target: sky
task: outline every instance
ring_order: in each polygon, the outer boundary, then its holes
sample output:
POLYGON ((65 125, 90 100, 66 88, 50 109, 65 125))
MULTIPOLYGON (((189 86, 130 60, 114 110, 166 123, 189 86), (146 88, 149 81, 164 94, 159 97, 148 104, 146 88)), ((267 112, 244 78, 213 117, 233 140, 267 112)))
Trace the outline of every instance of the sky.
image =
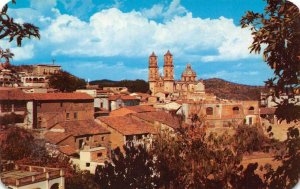
POLYGON ((14 43, 9 43, 5 41, 0 41, 0 47, 5 48, 10 48, 15 55, 12 63, 16 65, 25 64, 51 64, 53 59, 65 70, 88 81, 102 79, 120 80, 125 79, 148 79, 148 57, 154 51, 159 59, 159 65, 162 72, 163 56, 169 49, 173 56, 173 60, 175 71, 175 78, 179 79, 188 62, 197 73, 198 79, 221 78, 233 82, 252 85, 263 85, 266 80, 271 77, 273 72, 262 59, 262 55, 250 54, 248 48, 252 42, 251 30, 241 28, 239 22, 242 16, 249 10, 257 12, 262 12, 265 5, 263 0, 140 0, 17 0, 17 5, 9 4, 9 14, 19 23, 29 22, 40 28, 41 39, 35 39, 25 40, 22 47, 16 47, 14 43))

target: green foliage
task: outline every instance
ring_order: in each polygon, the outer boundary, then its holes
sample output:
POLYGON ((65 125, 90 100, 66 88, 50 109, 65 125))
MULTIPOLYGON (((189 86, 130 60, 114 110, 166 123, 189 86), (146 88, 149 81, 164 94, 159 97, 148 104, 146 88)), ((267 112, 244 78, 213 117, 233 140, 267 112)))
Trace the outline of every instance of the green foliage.
POLYGON ((82 89, 86 87, 86 82, 82 79, 78 78, 75 76, 65 71, 60 71, 59 73, 51 75, 49 78, 49 86, 59 90, 62 92, 72 92, 76 90, 77 89, 82 89))
MULTIPOLYGON (((30 38, 29 39, 33 37, 40 38, 39 29, 39 28, 29 23, 26 23, 20 24, 14 21, 14 19, 10 17, 7 13, 8 7, 9 6, 5 5, 0 12, 0 41, 1 39, 8 40, 10 43, 14 40, 16 40, 17 45, 21 47, 23 39, 28 38, 30 38)), ((9 63, 9 61, 14 55, 15 54, 11 53, 9 49, 4 50, 0 46, 0 61, 1 63, 3 59, 6 63, 9 63)), ((11 2, 15 3, 15 0, 11 2)))
MULTIPOLYGON (((266 85, 271 91, 271 95, 278 97, 283 93, 287 94, 292 99, 296 90, 299 90, 300 86, 300 57, 299 59, 300 51, 300 13, 298 8, 289 1, 281 0, 266 0, 267 2, 264 13, 255 13, 249 10, 241 20, 241 24, 243 28, 250 27, 253 37, 253 41, 249 52, 260 53, 263 48, 263 58, 274 72, 274 77, 266 81, 266 85)), ((294 102, 290 102, 283 102, 282 106, 277 106, 284 111, 288 109, 294 112, 299 111, 296 106, 288 104, 295 104, 294 102)), ((280 120, 290 121, 290 116, 287 112, 286 114, 275 114, 280 120)), ((300 120, 298 116, 297 120, 300 120)))
POLYGON ((284 151, 279 154, 275 156, 275 160, 279 160, 283 163, 276 168, 278 169, 273 169, 273 168, 269 166, 264 166, 267 171, 265 175, 266 181, 268 185, 268 187, 274 189, 291 188, 295 186, 299 181, 300 177, 300 142, 299 131, 296 127, 292 127, 288 129, 288 137, 286 141, 283 143, 285 143, 285 147, 284 151))
POLYGON ((26 130, 18 127, 12 126, 6 131, 7 135, 6 140, 4 140, 1 144, 1 146, 2 158, 6 160, 19 160, 28 157, 30 157, 35 147, 34 138, 31 133, 30 133, 26 130))
POLYGON ((154 157, 150 154, 141 146, 137 147, 124 147, 125 154, 123 154, 119 148, 115 149, 113 155, 112 159, 112 163, 106 163, 104 167, 99 166, 96 170, 96 178, 97 182, 101 187, 103 189, 117 189, 122 188, 127 189, 147 189, 158 188, 157 176, 154 164, 155 164, 154 157))
POLYGON ((101 80, 91 81, 90 84, 95 85, 99 85, 99 87, 127 87, 130 92, 141 92, 145 93, 149 91, 149 87, 148 82, 144 81, 145 80, 141 80, 137 79, 139 80, 125 80, 119 81, 101 80))
MULTIPOLYGON (((91 174, 87 171, 77 171, 71 176, 66 178, 66 180, 65 184, 66 184, 65 188, 68 189, 100 189, 99 185, 95 182, 95 176, 91 174)), ((102 189, 102 187, 100 188, 102 189)))
POLYGON ((215 133, 211 133, 209 136, 205 136, 204 131, 196 127, 187 127, 174 137, 173 133, 162 133, 158 138, 155 144, 154 152, 153 153, 157 155, 159 171, 161 174, 160 180, 166 188, 193 188, 197 189, 206 188, 230 188, 231 183, 235 177, 234 175, 241 170, 239 165, 242 159, 242 154, 239 154, 232 146, 233 139, 226 133, 221 136, 216 135, 215 133))
POLYGON ((14 114, 16 113, 12 113, 10 114, 6 114, 2 116, 0 116, 0 125, 6 125, 18 123, 23 123, 24 121, 25 116, 24 115, 14 114))
POLYGON ((270 139, 265 136, 262 129, 260 127, 256 126, 239 126, 236 130, 236 131, 233 137, 235 141, 234 144, 235 148, 242 153, 246 153, 244 152, 250 153, 264 150, 264 147, 270 143, 270 139))

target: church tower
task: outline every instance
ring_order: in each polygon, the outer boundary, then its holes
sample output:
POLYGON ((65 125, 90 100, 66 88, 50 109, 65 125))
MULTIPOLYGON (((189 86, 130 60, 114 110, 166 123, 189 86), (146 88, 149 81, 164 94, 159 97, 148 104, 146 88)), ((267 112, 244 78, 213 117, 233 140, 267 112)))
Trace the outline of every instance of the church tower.
POLYGON ((159 73, 158 62, 157 57, 154 52, 149 56, 149 75, 148 79, 149 83, 149 89, 151 90, 152 94, 156 93, 156 82, 158 81, 159 77, 159 73))
POLYGON ((169 50, 168 50, 166 54, 164 56, 164 87, 164 91, 167 92, 171 93, 174 92, 174 72, 173 59, 172 55, 169 50))

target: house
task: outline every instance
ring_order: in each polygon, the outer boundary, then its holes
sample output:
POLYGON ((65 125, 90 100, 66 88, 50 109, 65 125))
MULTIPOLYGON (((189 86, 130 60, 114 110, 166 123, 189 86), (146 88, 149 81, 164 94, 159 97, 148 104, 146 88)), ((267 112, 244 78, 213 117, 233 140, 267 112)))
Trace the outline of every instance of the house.
POLYGON ((258 101, 245 101, 223 100, 217 101, 189 101, 183 102, 181 113, 185 118, 185 123, 191 123, 191 118, 194 114, 204 118, 207 125, 211 127, 227 127, 233 125, 243 125, 241 124, 253 125, 259 123, 259 105, 258 101))
POLYGON ((140 101, 140 100, 133 96, 125 95, 113 95, 108 97, 109 107, 109 111, 112 111, 118 109, 122 107, 129 106, 134 106, 139 105, 140 101))
POLYGON ((37 64, 36 66, 35 64, 33 71, 33 75, 42 76, 50 76, 50 75, 58 73, 61 69, 61 66, 60 65, 48 64, 37 64))
POLYGON ((25 93, 21 90, 16 88, 12 88, 0 87, 0 126, 3 119, 1 118, 5 115, 11 115, 15 116, 16 120, 15 118, 16 123, 24 125, 26 121, 27 109, 27 102, 32 98, 25 93))
POLYGON ((32 118, 32 128, 47 128, 52 126, 59 122, 79 120, 89 120, 94 118, 94 99, 89 95, 85 93, 31 93, 33 94, 28 94, 33 100, 29 106, 28 111, 32 118))
POLYGON ((15 165, 13 166, 7 166, 7 169, 4 165, 2 168, 6 170, 0 170, 0 176, 1 180, 8 188, 13 189, 32 189, 36 188, 47 189, 61 188, 64 189, 65 187, 64 171, 62 169, 56 168, 52 168, 36 166, 22 165, 15 165))
POLYGON ((87 170, 91 172, 91 173, 95 173, 95 170, 98 165, 104 165, 104 161, 109 161, 110 157, 110 131, 109 131, 98 124, 93 120, 77 120, 75 121, 69 121, 61 122, 49 128, 44 137, 45 137, 47 149, 54 155, 60 153, 70 157, 71 161, 76 165, 82 170, 87 170))
POLYGON ((45 76, 36 76, 30 75, 32 76, 25 76, 21 77, 22 86, 27 87, 44 88, 46 88, 48 86, 48 82, 45 76))
POLYGON ((157 110, 154 107, 146 105, 139 105, 137 106, 128 106, 120 108, 116 110, 111 111, 109 115, 112 116, 124 116, 129 114, 138 113, 149 112, 153 112, 157 110))
POLYGON ((78 120, 74 121, 68 121, 60 122, 51 127, 48 128, 48 132, 46 132, 45 136, 45 140, 53 144, 61 146, 68 145, 74 148, 77 152, 85 146, 98 147, 102 146, 107 147, 109 143, 109 136, 110 132, 106 129, 97 124, 94 120, 78 120))
POLYGON ((111 148, 114 149, 118 147, 123 148, 121 147, 125 145, 130 146, 142 145, 146 147, 147 148, 151 147, 152 143, 152 137, 156 132, 152 125, 148 124, 144 122, 133 118, 129 116, 106 116, 108 117, 103 117, 97 118, 97 122, 102 126, 109 130, 111 134, 110 136, 111 142, 111 148))
POLYGON ((159 132, 163 130, 175 131, 176 130, 181 126, 181 122, 180 118, 175 115, 162 111, 154 111, 152 112, 145 112, 132 114, 131 117, 135 119, 151 125, 155 128, 157 132, 159 132))

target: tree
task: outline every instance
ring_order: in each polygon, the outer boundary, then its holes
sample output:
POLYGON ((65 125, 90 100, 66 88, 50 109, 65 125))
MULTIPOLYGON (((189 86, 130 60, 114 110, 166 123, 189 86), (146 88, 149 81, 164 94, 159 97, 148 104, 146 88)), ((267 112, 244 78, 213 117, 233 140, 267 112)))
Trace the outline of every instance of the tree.
POLYGON ((288 137, 286 141, 284 141, 285 146, 284 151, 276 155, 275 158, 276 161, 281 161, 282 163, 275 169, 268 165, 264 166, 267 171, 266 175, 265 173, 266 184, 267 182, 269 188, 276 189, 288 188, 292 188, 299 182, 300 176, 300 140, 299 131, 296 127, 292 127, 288 129, 288 137))
POLYGON ((117 189, 122 188, 127 189, 149 189, 158 188, 157 177, 157 173, 154 165, 155 163, 154 156, 148 153, 145 148, 140 146, 136 147, 128 147, 124 146, 125 155, 121 152, 120 148, 115 148, 112 159, 112 163, 106 162, 104 167, 98 166, 96 170, 96 179, 98 184, 104 189, 117 189))
POLYGON ((49 86, 59 90, 62 92, 72 92, 76 90, 77 89, 81 89, 86 87, 86 82, 82 79, 78 78, 75 76, 65 71, 60 71, 59 73, 51 75, 49 78, 49 86))
POLYGON ((292 121, 296 121, 300 119, 300 107, 295 105, 295 100, 293 103, 290 99, 294 100, 294 94, 299 92, 300 84, 300 15, 299 10, 295 5, 288 1, 282 0, 266 0, 267 4, 264 13, 255 13, 252 11, 248 11, 245 16, 242 17, 241 22, 242 28, 251 28, 253 39, 252 45, 250 47, 250 52, 259 53, 263 50, 263 59, 274 71, 274 77, 266 81, 266 85, 271 91, 271 95, 274 97, 278 97, 284 93, 290 97, 279 104, 276 113, 277 117, 281 120, 292 121), (287 109, 289 112, 284 113, 287 109))
MULTIPOLYGON (((10 17, 7 13, 8 7, 6 4, 2 9, 0 13, 0 40, 4 39, 5 40, 9 40, 7 41, 11 42, 16 39, 17 46, 21 46, 24 38, 29 38, 35 37, 40 38, 39 29, 39 28, 29 23, 25 23, 21 24, 14 21, 14 19, 10 17)), ((4 63, 7 65, 9 65, 10 60, 14 55, 9 49, 5 49, 5 50, 0 47, 0 62, 4 63)), ((12 3, 14 4, 17 2, 14 0, 12 0, 12 3)))

